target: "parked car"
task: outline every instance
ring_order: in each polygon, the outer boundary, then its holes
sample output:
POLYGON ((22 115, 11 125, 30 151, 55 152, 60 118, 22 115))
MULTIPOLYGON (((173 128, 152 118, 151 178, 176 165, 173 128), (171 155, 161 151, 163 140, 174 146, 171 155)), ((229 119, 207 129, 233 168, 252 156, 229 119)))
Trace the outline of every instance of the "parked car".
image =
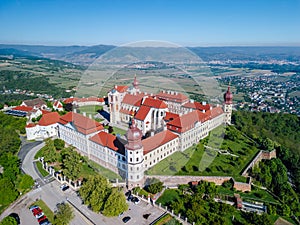
POLYGON ((126 192, 125 195, 126 197, 127 195, 127 197, 131 195, 131 190, 130 190, 126 192))
POLYGON ((39 208, 40 207, 36 205, 34 205, 29 208, 31 212, 32 211, 35 209, 39 208))
POLYGON ((121 220, 125 223, 126 223, 132 218, 128 216, 125 217, 121 220))
POLYGON ((133 197, 133 195, 129 195, 127 198, 128 201, 131 201, 133 197))
POLYGON ((50 225, 51 224, 47 218, 46 219, 41 221, 41 222, 38 223, 41 225, 50 225))
POLYGON ((138 204, 140 201, 141 200, 137 197, 133 197, 131 200, 134 204, 138 204))
POLYGON ((46 219, 48 218, 44 215, 45 216, 43 216, 39 218, 38 217, 38 221, 39 223, 45 220, 46 219))
POLYGON ((64 191, 68 189, 70 187, 66 184, 64 184, 60 186, 61 190, 64 191))
POLYGON ((39 208, 36 208, 35 210, 34 208, 32 212, 33 214, 36 218, 40 218, 40 217, 44 216, 44 215, 43 211, 39 208))

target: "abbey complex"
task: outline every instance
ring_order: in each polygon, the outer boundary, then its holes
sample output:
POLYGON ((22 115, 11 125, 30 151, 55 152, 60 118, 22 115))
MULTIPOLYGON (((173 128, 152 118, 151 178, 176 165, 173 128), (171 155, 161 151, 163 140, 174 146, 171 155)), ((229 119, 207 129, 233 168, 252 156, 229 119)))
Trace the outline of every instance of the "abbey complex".
MULTIPOLYGON (((110 126, 116 126, 127 127, 127 131, 125 137, 119 135, 115 136, 107 131, 102 124, 76 112, 70 112, 60 117, 57 112, 51 112, 44 115, 38 124, 29 123, 26 128, 27 138, 30 139, 44 138, 53 136, 57 136, 63 140, 68 144, 76 147, 81 154, 109 169, 121 175, 126 181, 128 187, 143 186, 144 182, 144 172, 159 162, 177 151, 183 151, 207 136, 211 130, 223 124, 230 124, 232 111, 232 94, 229 88, 224 95, 224 102, 222 106, 218 105, 214 106, 205 102, 200 103, 188 98, 186 95, 170 90, 164 90, 156 94, 151 94, 143 92, 139 89, 139 84, 135 76, 132 87, 124 86, 114 86, 108 93, 108 99, 110 118, 110 126)), ((100 105, 105 103, 101 98, 74 99, 72 103, 83 104, 96 103, 100 105)))

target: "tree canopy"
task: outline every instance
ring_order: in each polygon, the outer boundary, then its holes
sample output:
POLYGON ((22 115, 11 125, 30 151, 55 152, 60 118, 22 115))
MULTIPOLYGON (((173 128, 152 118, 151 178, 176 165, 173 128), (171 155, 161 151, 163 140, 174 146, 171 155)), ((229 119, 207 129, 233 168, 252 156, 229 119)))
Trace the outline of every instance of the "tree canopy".
POLYGON ((90 176, 85 181, 79 191, 81 197, 85 204, 89 206, 93 211, 97 212, 101 212, 107 216, 116 216, 128 208, 124 194, 116 189, 117 188, 112 188, 110 184, 107 179, 100 175, 90 176))
POLYGON ((70 221, 74 218, 74 214, 72 209, 70 205, 65 203, 61 204, 60 203, 57 207, 57 211, 54 216, 54 219, 53 224, 56 225, 68 225, 70 221))

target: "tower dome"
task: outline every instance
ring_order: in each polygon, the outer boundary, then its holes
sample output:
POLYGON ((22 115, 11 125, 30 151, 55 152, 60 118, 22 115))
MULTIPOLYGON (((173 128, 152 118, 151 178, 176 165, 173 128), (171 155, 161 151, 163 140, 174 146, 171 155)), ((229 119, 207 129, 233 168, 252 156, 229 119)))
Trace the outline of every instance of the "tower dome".
POLYGON ((142 147, 142 141, 141 143, 142 134, 141 130, 138 128, 136 126, 134 118, 132 118, 131 123, 131 125, 126 134, 128 143, 127 143, 125 147, 129 150, 134 150, 141 149, 142 147))
POLYGON ((230 91, 230 87, 228 86, 227 92, 224 94, 224 98, 225 104, 232 104, 233 95, 232 94, 230 91))

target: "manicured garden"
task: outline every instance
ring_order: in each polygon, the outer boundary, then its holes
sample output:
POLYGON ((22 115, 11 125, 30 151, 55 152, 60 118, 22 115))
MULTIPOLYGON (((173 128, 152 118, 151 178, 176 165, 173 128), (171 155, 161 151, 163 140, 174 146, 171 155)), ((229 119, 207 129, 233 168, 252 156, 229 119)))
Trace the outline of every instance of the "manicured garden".
POLYGON ((209 137, 204 139, 197 145, 191 147, 183 152, 177 152, 160 162, 153 167, 149 169, 146 173, 150 175, 184 175, 207 176, 231 176, 240 181, 244 181, 246 178, 241 177, 241 173, 248 164, 255 156, 259 150, 252 141, 243 136, 240 131, 237 130, 232 127, 227 127, 225 134, 221 126, 210 133, 209 137))

